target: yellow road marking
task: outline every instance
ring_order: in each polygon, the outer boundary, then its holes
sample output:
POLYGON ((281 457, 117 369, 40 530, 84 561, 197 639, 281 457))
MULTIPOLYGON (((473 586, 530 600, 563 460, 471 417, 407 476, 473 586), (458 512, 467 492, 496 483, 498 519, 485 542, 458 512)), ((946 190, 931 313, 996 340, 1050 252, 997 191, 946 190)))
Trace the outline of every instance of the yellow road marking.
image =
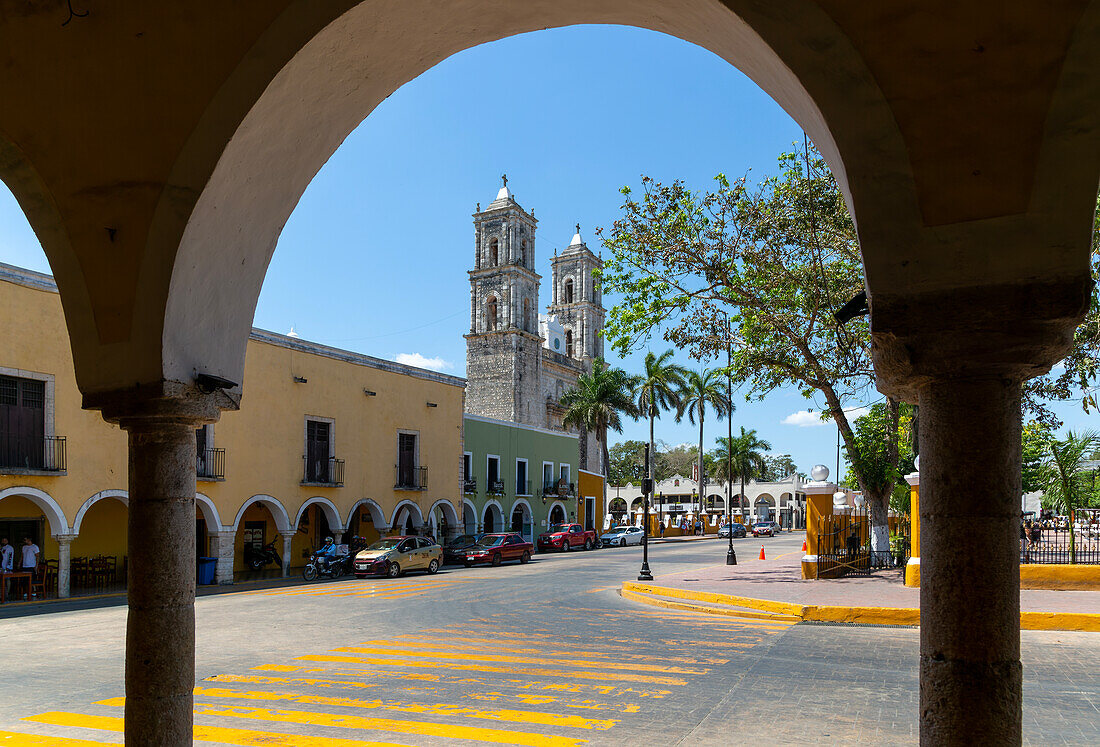
POLYGON ((395 733, 454 738, 506 744, 526 745, 530 747, 564 747, 583 744, 588 740, 527 732, 417 721, 397 720, 293 710, 276 710, 244 706, 221 707, 210 704, 196 703, 193 710, 196 715, 217 716, 260 720, 267 722, 367 730, 386 731, 395 733))
POLYGON ((598 719, 522 710, 506 709, 481 710, 448 703, 422 704, 380 699, 366 700, 353 698, 312 695, 290 692, 252 691, 241 691, 224 688, 196 687, 193 692, 196 696, 267 701, 284 701, 298 704, 385 710, 409 713, 445 716, 460 716, 468 718, 586 729, 606 730, 617 724, 616 720, 598 719))
MULTIPOLYGON (((212 726, 196 725, 192 728, 194 741, 214 742, 249 747, 408 747, 398 743, 370 741, 257 731, 212 726)), ((54 711, 28 717, 22 720, 54 725, 94 729, 120 733, 124 732, 124 718, 97 716, 54 711)))
POLYGON ((481 661, 521 664, 530 664, 572 667, 599 667, 615 670, 654 672, 668 672, 678 674, 707 674, 710 668, 692 669, 682 667, 595 661, 580 659, 563 659, 485 654, 471 657, 464 653, 429 651, 400 651, 384 648, 350 646, 331 649, 336 652, 357 653, 378 656, 429 657, 436 659, 468 661, 472 658, 481 661))
MULTIPOLYGON (((601 649, 604 641, 614 643, 633 644, 637 647, 648 649, 653 647, 654 643, 660 643, 670 646, 682 646, 688 648, 693 648, 701 643, 710 642, 726 644, 727 638, 709 638, 703 641, 699 638, 685 639, 652 638, 647 639, 612 638, 600 636, 601 649)), ((467 633, 483 633, 501 638, 518 638, 529 641, 542 631, 556 639, 577 639, 582 641, 591 646, 593 639, 592 635, 566 634, 559 631, 546 631, 532 630, 526 634, 513 633, 498 631, 488 628, 481 630, 467 625, 463 630, 467 633)), ((455 631, 443 629, 423 629, 418 633, 437 633, 443 635, 452 635, 455 631)))
POLYGON ((363 657, 319 655, 298 656, 295 660, 341 663, 359 663, 377 666, 417 667, 437 669, 444 668, 467 671, 487 672, 526 675, 560 677, 614 681, 627 681, 669 685, 686 685, 687 681, 683 679, 643 675, 621 674, 613 672, 594 672, 578 670, 563 672, 539 669, 467 664, 443 661, 422 661, 399 659, 382 659, 363 657))
MULTIPOLYGON (((704 660, 689 658, 655 656, 633 653, 611 653, 584 651, 586 657, 612 658, 621 660, 626 659, 645 661, 660 661, 690 664, 711 664, 716 665, 729 663, 724 659, 710 659, 704 660)), ((367 646, 371 645, 435 650, 440 649, 455 649, 454 641, 464 641, 477 639, 450 639, 448 643, 438 642, 439 638, 425 639, 423 642, 404 638, 400 640, 378 640, 366 641, 361 644, 367 646)), ((523 654, 531 654, 548 653, 543 649, 502 647, 498 645, 461 645, 459 651, 476 651, 501 652, 523 654)), ((485 644, 490 644, 491 641, 482 639, 485 644)))
MULTIPOLYGON (((342 680, 299 678, 286 678, 256 675, 241 675, 223 674, 204 678, 203 682, 254 684, 302 685, 314 687, 341 689, 349 690, 366 689, 378 687, 379 683, 357 682, 342 680)), ((198 693, 202 688, 196 687, 194 692, 198 693)))
POLYGON ((102 745, 104 742, 53 736, 47 736, 25 733, 9 732, 0 732, 0 745, 16 745, 20 747, 75 747, 87 745, 102 745))

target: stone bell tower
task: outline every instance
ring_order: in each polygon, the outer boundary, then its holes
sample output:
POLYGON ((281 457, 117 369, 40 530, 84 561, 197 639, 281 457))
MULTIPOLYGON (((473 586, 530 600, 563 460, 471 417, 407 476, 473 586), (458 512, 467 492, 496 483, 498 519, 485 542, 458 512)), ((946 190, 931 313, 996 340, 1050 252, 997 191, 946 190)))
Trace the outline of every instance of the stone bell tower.
POLYGON ((603 266, 602 260, 592 253, 582 239, 579 224, 568 247, 560 254, 555 255, 551 261, 552 268, 553 296, 547 311, 564 327, 565 345, 564 353, 571 358, 590 363, 592 359, 603 356, 603 331, 605 316, 600 289, 592 271, 603 266))
POLYGON ((541 276, 534 271, 536 219, 516 202, 507 185, 507 177, 502 175, 502 185, 495 199, 483 210, 474 213, 474 266, 469 272, 471 299, 470 331, 467 335, 467 368, 466 412, 524 424, 540 425, 544 417, 541 406, 536 408, 540 387, 541 365, 538 314, 538 292, 541 276))

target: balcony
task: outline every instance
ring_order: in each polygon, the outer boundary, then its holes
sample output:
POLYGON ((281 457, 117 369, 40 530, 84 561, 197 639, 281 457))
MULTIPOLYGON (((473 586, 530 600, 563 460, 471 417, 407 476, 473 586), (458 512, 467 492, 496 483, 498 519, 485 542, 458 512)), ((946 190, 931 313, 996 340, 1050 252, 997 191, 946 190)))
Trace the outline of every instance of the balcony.
POLYGON ((573 483, 564 484, 566 483, 562 482, 558 485, 557 495, 561 498, 572 498, 576 497, 576 485, 573 483))
POLYGON ((466 477, 463 481, 463 490, 464 494, 477 494, 477 482, 476 477, 466 477))
POLYGON ((196 462, 196 478, 201 481, 224 481, 225 448, 209 448, 198 451, 196 462))
POLYGON ((62 474, 66 473, 66 438, 61 436, 45 438, 28 438, 24 436, 12 436, 8 434, 0 434, 0 472, 8 474, 35 474, 39 473, 62 474))
POLYGON ((342 487, 344 483, 344 460, 333 458, 311 458, 303 456, 304 470, 303 485, 334 487, 342 487))
POLYGON ((402 465, 395 465, 395 484, 394 488, 397 490, 427 490, 427 467, 422 466, 402 465))
POLYGON ((576 489, 575 484, 571 483, 566 484, 561 480, 542 484, 542 495, 546 497, 570 498, 576 496, 576 489))
POLYGON ((505 485, 503 480, 490 480, 487 484, 487 494, 503 495, 505 492, 505 485))

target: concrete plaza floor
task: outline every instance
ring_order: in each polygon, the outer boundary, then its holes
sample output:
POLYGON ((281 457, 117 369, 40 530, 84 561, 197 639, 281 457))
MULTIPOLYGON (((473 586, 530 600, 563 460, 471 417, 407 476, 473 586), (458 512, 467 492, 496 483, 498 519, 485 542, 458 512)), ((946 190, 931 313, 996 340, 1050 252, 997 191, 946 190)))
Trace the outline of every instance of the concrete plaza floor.
MULTIPOLYGON (((619 597, 619 584, 637 575, 641 551, 632 547, 537 557, 530 565, 448 570, 432 576, 295 585, 205 596, 197 601, 198 633, 195 738, 200 743, 310 747, 379 744, 427 745, 494 744, 552 745, 666 743, 690 745, 916 743, 918 630, 911 628, 832 626, 742 617, 721 618, 641 605, 619 597)), ((86 609, 59 604, 0 611, 0 637, 12 687, 0 688, 0 745, 79 745, 121 742, 125 606, 86 609)), ((1100 744, 1100 674, 1094 664, 1100 652, 1100 634, 1024 631, 1025 737, 1032 744, 1100 744)), ((650 553, 654 574, 696 576, 724 560, 725 544, 715 541, 655 544, 650 553)), ((791 535, 759 541, 738 541, 739 554, 755 555, 763 542, 771 558, 797 551, 802 538, 791 535)))

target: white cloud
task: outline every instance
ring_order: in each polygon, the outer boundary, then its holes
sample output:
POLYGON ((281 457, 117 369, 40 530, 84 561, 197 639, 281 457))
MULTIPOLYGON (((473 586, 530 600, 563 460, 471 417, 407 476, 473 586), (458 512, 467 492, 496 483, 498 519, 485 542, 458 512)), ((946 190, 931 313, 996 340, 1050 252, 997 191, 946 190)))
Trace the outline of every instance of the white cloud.
POLYGON ((789 415, 781 422, 786 425, 793 425, 801 427, 813 427, 825 425, 827 421, 821 420, 821 413, 808 410, 800 410, 789 415))
POLYGON ((844 411, 849 422, 852 422, 860 417, 869 413, 871 408, 867 406, 858 406, 853 408, 846 408, 844 411))
POLYGON ((399 363, 421 368, 443 372, 454 368, 453 364, 444 360, 440 357, 429 358, 417 353, 400 353, 395 356, 394 360, 399 363))

